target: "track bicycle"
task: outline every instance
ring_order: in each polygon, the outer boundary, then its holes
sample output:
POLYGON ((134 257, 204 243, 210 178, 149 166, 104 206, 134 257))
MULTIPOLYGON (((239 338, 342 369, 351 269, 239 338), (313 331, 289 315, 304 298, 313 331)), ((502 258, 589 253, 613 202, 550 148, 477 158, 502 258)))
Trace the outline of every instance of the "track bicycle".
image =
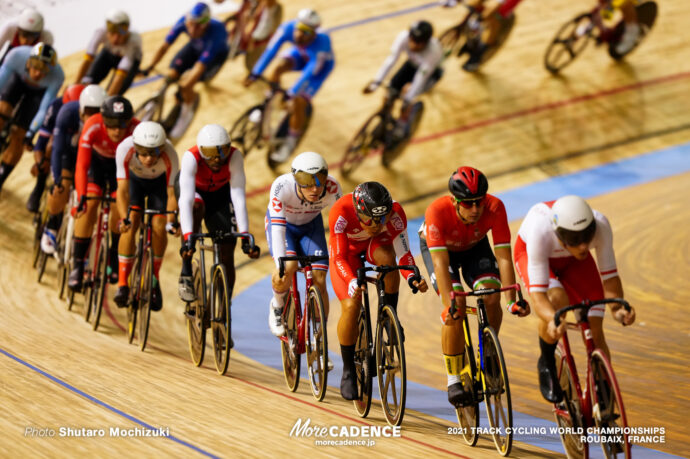
POLYGON ((282 319, 285 329, 285 333, 281 338, 281 351, 285 380, 288 387, 294 393, 299 386, 301 354, 306 353, 309 379, 312 392, 315 398, 320 402, 324 399, 327 387, 328 361, 328 350, 326 320, 327 319, 322 296, 320 290, 313 284, 312 275, 312 262, 327 261, 328 255, 316 256, 293 256, 279 257, 279 272, 281 279, 285 272, 285 261, 297 261, 300 265, 299 271, 303 273, 306 279, 303 311, 301 307, 301 303, 297 280, 297 272, 293 273, 291 285, 282 314, 282 319))
POLYGON ((128 321, 127 334, 129 343, 133 342, 138 319, 138 340, 141 351, 144 351, 147 343, 150 321, 151 307, 154 288, 160 281, 154 276, 153 230, 152 221, 155 216, 162 215, 177 214, 177 211, 162 211, 148 208, 142 209, 136 206, 129 206, 128 214, 124 221, 127 225, 132 223, 129 218, 132 211, 143 213, 143 221, 138 231, 138 238, 133 265, 128 282, 130 292, 127 304, 127 317, 128 321))
POLYGON ((212 341, 216 368, 219 374, 224 375, 227 371, 230 355, 230 350, 234 345, 231 335, 231 298, 232 292, 228 283, 226 268, 221 261, 220 251, 222 242, 239 238, 248 240, 250 247, 254 247, 254 237, 249 233, 227 232, 220 231, 211 233, 194 233, 188 237, 193 247, 197 240, 200 244, 199 257, 192 260, 193 272, 193 283, 197 298, 192 302, 185 302, 185 309, 184 313, 187 324, 188 343, 193 363, 197 366, 201 365, 204 358, 206 338, 206 329, 211 328, 212 341), (208 271, 206 270, 205 253, 206 249, 213 252, 213 263, 208 271), (205 239, 211 239, 212 246, 203 244, 205 239), (210 273, 212 281, 208 282, 207 273, 210 273))
POLYGON ((519 283, 500 288, 484 289, 465 292, 450 292, 452 304, 449 313, 452 317, 456 311, 455 298, 473 296, 477 297, 476 306, 466 306, 466 313, 476 316, 478 324, 477 352, 475 359, 468 318, 466 314, 463 321, 463 327, 465 343, 465 352, 464 359, 466 366, 461 375, 463 390, 471 395, 472 402, 463 406, 456 406, 456 413, 464 440, 469 446, 476 446, 479 434, 479 403, 484 400, 495 447, 502 456, 510 454, 513 436, 513 421, 511 397, 508 375, 504 357, 497 333, 489 323, 483 297, 489 295, 515 289, 521 302, 523 299, 519 283))
MULTIPOLYGON (((180 115, 182 104, 182 97, 180 91, 176 91, 174 95, 175 101, 173 106, 169 111, 165 112, 166 104, 166 94, 170 86, 178 82, 165 76, 162 76, 164 83, 158 91, 152 96, 144 102, 135 110, 134 117, 140 121, 153 121, 162 125, 167 135, 175 125, 180 115)), ((193 111, 196 112, 200 100, 198 96, 193 107, 193 111)))
MULTIPOLYGON (((70 209, 76 205, 77 192, 72 190, 62 218, 62 222, 58 231, 56 238, 55 256, 57 264, 57 279, 58 295, 59 299, 63 299, 65 295, 65 291, 67 283, 68 275, 71 269, 71 261, 73 246, 74 225, 75 219, 71 214, 70 209)), ((67 289, 68 299, 68 310, 71 310, 73 304, 74 294, 73 290, 67 289)))
POLYGON ((559 30, 547 48, 544 59, 545 68, 552 74, 556 74, 570 63, 583 52, 588 42, 593 39, 596 45, 607 44, 609 55, 616 60, 620 60, 635 49, 643 40, 654 25, 658 9, 656 2, 652 1, 645 1, 635 6, 640 28, 640 34, 634 46, 624 54, 617 53, 616 48, 624 32, 624 22, 621 18, 611 24, 601 16, 613 17, 612 0, 598 0, 596 6, 590 11, 579 15, 564 24, 559 30))
POLYGON ((37 281, 40 283, 45 270, 48 256, 41 248, 40 242, 48 220, 47 198, 52 184, 47 184, 40 198, 38 210, 33 216, 32 223, 35 227, 34 231, 33 252, 33 265, 37 270, 37 281))
POLYGON ((396 101, 400 98, 399 92, 391 86, 386 86, 387 93, 382 106, 377 112, 370 116, 349 143, 341 162, 341 172, 346 178, 371 154, 381 154, 383 167, 389 167, 393 160, 402 152, 417 129, 424 111, 424 104, 420 101, 415 101, 409 109, 407 120, 395 117, 392 112, 396 101))
POLYGON ((568 458, 589 457, 589 442, 582 442, 582 436, 587 435, 588 428, 620 428, 620 432, 599 435, 605 458, 631 457, 631 446, 625 430, 628 425, 621 392, 612 366, 604 351, 595 346, 587 316, 588 311, 592 306, 604 304, 617 303, 629 311, 630 307, 627 301, 619 298, 610 298, 592 301, 588 300, 559 309, 555 314, 554 321, 557 327, 568 311, 578 311, 575 323, 568 322, 566 328, 580 330, 586 348, 587 358, 587 369, 584 390, 582 389, 567 334, 563 334, 556 350, 556 361, 557 373, 563 393, 563 402, 554 405, 554 416, 559 427, 568 428, 559 434, 568 458), (584 433, 578 433, 580 427, 584 433))
MULTIPOLYGON (((235 121, 229 132, 232 143, 239 146, 245 157, 254 149, 267 149, 267 160, 269 167, 273 169, 281 163, 271 159, 272 153, 279 150, 289 133, 289 125, 290 115, 286 106, 290 98, 285 89, 259 75, 256 79, 266 82, 270 88, 265 97, 263 102, 249 108, 235 121)), ((295 149, 303 138, 309 126, 312 115, 312 105, 308 102, 305 124, 295 149)))
MULTIPOLYGON (((483 3, 476 7, 469 5, 465 2, 460 2, 468 9, 468 13, 462 21, 456 25, 444 31, 439 37, 444 53, 444 59, 451 57, 456 57, 460 58, 464 55, 470 56, 478 49, 480 45, 484 44, 482 37, 487 29, 482 14, 485 9, 483 3)), ((497 14, 500 28, 495 43, 490 46, 483 54, 480 65, 482 65, 494 56, 507 40, 515 24, 515 14, 511 12, 509 16, 505 18, 497 14)))
MULTIPOLYGON (((421 278, 418 267, 411 265, 362 267, 357 269, 357 282, 360 287, 370 283, 376 286, 378 301, 376 320, 376 336, 372 337, 371 315, 368 294, 364 292, 357 323, 358 335, 355 345, 355 353, 354 357, 358 396, 353 402, 359 417, 366 417, 370 409, 374 374, 377 378, 383 412, 387 422, 393 426, 401 425, 404 415, 406 396, 406 367, 404 347, 404 333, 395 308, 385 303, 384 277, 386 273, 402 270, 414 271, 414 275, 417 279, 421 278), (380 273, 377 278, 368 277, 366 273, 370 271, 380 273)), ((412 288, 413 294, 419 290, 412 288)))

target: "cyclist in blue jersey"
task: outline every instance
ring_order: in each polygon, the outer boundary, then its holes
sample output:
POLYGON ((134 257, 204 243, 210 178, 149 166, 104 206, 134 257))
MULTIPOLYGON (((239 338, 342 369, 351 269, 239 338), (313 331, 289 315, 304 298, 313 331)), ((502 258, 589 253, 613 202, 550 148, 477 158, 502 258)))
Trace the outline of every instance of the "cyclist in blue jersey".
POLYGON ((318 29, 321 23, 319 15, 311 9, 304 9, 298 12, 297 18, 283 23, 274 34, 266 49, 245 81, 245 86, 249 86, 267 67, 276 55, 283 43, 288 42, 296 45, 281 56, 281 61, 267 79, 278 84, 282 75, 289 71, 302 71, 302 75, 288 91, 291 98, 288 108, 290 115, 289 134, 282 146, 271 154, 271 160, 277 163, 286 161, 294 149, 304 129, 309 103, 333 69, 335 62, 330 37, 324 32, 318 29))
POLYGON ((0 68, 0 130, 4 128, 14 113, 13 128, 9 134, 9 141, 7 147, 2 153, 0 164, 0 189, 21 157, 23 144, 27 149, 33 148, 32 140, 45 116, 49 104, 55 99, 64 79, 64 73, 57 60, 57 54, 51 45, 40 42, 32 47, 20 46, 11 50, 0 68))
POLYGON ((163 57, 169 48, 183 31, 189 36, 190 40, 175 56, 171 62, 166 77, 169 81, 179 81, 182 103, 180 113, 176 123, 167 135, 173 142, 182 136, 191 122, 199 96, 193 89, 195 84, 199 81, 207 81, 217 73, 228 56, 229 50, 227 43, 227 32, 223 23, 211 18, 210 9, 206 3, 198 2, 188 13, 179 19, 169 32, 161 46, 157 51, 149 66, 143 69, 142 73, 146 75, 152 70, 163 57))

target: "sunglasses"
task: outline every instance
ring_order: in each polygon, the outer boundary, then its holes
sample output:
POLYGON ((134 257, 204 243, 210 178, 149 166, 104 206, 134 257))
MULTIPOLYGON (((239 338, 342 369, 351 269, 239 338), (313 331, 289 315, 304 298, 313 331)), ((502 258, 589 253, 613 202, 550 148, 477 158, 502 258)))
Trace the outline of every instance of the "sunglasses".
POLYGON ((314 29, 303 23, 299 22, 296 24, 296 28, 302 32, 306 34, 307 34, 311 35, 315 33, 315 29, 314 29))
POLYGON ((107 21, 106 24, 106 28, 109 33, 111 33, 123 35, 127 34, 129 26, 124 24, 117 24, 107 21))
POLYGON ((104 116, 103 121, 106 128, 115 129, 125 129, 130 120, 124 120, 113 118, 105 118, 104 116))
POLYGON ((296 171, 293 175, 297 184, 301 188, 305 188, 320 187, 324 185, 326 181, 327 177, 326 173, 321 172, 314 174, 309 174, 308 172, 300 171, 296 171))
POLYGON ((481 207, 484 203, 485 197, 480 197, 482 198, 468 199, 459 199, 455 198, 455 201, 462 207, 466 209, 470 209, 476 205, 477 207, 481 207))
POLYGON ((216 160, 223 161, 230 156, 231 148, 230 143, 225 145, 215 146, 205 146, 199 147, 201 155, 207 160, 216 160))
POLYGON ((380 225, 386 223, 387 215, 382 216, 378 217, 370 217, 357 211, 357 216, 360 222, 365 226, 380 225))
POLYGON ((28 63, 29 67, 42 73, 47 73, 49 70, 50 65, 46 62, 37 58, 29 58, 28 63))
POLYGON ((152 157, 156 157, 160 156, 161 152, 160 147, 145 147, 135 144, 135 150, 138 157, 143 158, 152 157))

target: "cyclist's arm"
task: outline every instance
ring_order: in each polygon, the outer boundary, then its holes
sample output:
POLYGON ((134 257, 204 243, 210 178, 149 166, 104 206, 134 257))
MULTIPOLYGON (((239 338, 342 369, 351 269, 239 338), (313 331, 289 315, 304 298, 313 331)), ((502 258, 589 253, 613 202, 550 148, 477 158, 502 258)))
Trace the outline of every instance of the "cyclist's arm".
POLYGON ((381 83, 386 76, 390 71, 396 62, 399 58, 403 50, 404 45, 408 35, 406 31, 399 34, 391 48, 391 51, 388 57, 384 61, 377 74, 374 81, 381 83))
POLYGON ((329 217, 329 240, 330 256, 335 268, 335 274, 341 277, 348 284, 357 277, 347 261, 347 256, 349 252, 349 243, 347 235, 347 219, 342 215, 342 208, 338 205, 343 201, 338 201, 331 211, 329 217))
MULTIPOLYGON (((447 248, 445 246, 441 247, 429 247, 429 251, 431 256, 434 272, 439 293, 444 308, 449 307, 451 303, 450 298, 450 291, 455 290, 453 287, 449 270, 450 261, 447 248)), ((462 290, 462 286, 460 285, 460 290, 462 290)))
MULTIPOLYGON (((80 139, 75 168, 75 186, 79 199, 86 196, 88 180, 88 173, 90 165, 92 152, 92 148, 88 135, 87 125, 84 130, 80 139)), ((91 128, 97 128, 97 125, 93 124, 92 123, 91 128)))
MULTIPOLYGON (((394 250, 399 263, 402 265, 415 265, 414 257, 411 254, 407 230, 406 228, 394 237, 393 244, 394 250)), ((401 270, 403 276, 407 280, 414 275, 414 271, 408 270, 401 270)))
POLYGON ((246 180, 243 162, 243 156, 237 149, 230 159, 229 164, 231 181, 230 186, 230 192, 238 228, 238 232, 248 232, 248 214, 246 204, 246 196, 245 192, 246 180))
POLYGON ((75 79, 75 83, 80 83, 89 69, 100 46, 105 43, 105 29, 101 28, 95 30, 93 35, 86 48, 81 65, 80 64, 79 70, 75 79))
MULTIPOLYGON (((506 211, 503 202, 499 199, 489 195, 488 200, 488 207, 485 212, 489 211, 493 218, 493 222, 491 225, 491 231, 495 254, 497 260, 502 286, 515 285, 516 279, 510 244, 511 238, 511 234, 506 211)), ((507 304, 516 301, 516 293, 513 289, 503 292, 507 304)))
POLYGON ((547 292, 543 291, 530 291, 530 304, 533 310, 537 313, 538 317, 548 323, 554 320, 555 314, 555 308, 548 298, 547 292))
POLYGON ((117 190, 116 203, 119 214, 121 218, 125 218, 127 216, 127 212, 130 200, 129 191, 129 160, 132 156, 128 153, 133 147, 133 142, 129 139, 125 139, 117 146, 115 159, 116 167, 117 190))
POLYGON ((428 45, 429 51, 425 53, 423 62, 421 63, 416 72, 409 89, 405 95, 405 101, 409 103, 415 99, 418 95, 422 93, 428 80, 439 65, 443 56, 443 52, 441 46, 432 38, 428 45))
POLYGON ((279 179, 272 184, 269 195, 269 199, 268 209, 270 221, 271 235, 271 252, 278 268, 278 259, 286 255, 286 251, 285 247, 286 241, 286 217, 285 206, 282 201, 282 192, 288 187, 279 179))
POLYGON ((64 81, 64 73, 58 63, 53 69, 53 72, 44 78, 50 78, 37 112, 35 115, 27 132, 27 137, 32 137, 38 130, 44 117, 48 107, 57 96, 58 92, 64 81))
POLYGON ((13 73, 21 74, 26 63, 27 57, 24 53, 21 47, 17 47, 10 50, 7 54, 2 66, 0 66, 0 88, 4 87, 12 74, 13 73))
POLYGON ((289 39, 289 34, 292 33, 292 27, 290 27, 286 24, 282 24, 275 33, 269 42, 265 50, 254 66, 251 73, 255 75, 261 75, 276 55, 283 43, 289 39))
POLYGON ((282 18, 282 6, 277 3, 272 8, 264 7, 261 11, 258 21, 252 33, 251 38, 256 41, 261 41, 270 37, 278 27, 282 18))
MULTIPOLYGON (((175 195, 174 186, 167 186, 167 203, 166 210, 170 212, 177 210, 178 208, 177 200, 175 195)), ((167 214, 167 221, 171 223, 175 221, 176 217, 174 214, 167 214)))
POLYGON ((185 241, 193 231, 193 210, 194 198, 196 190, 196 186, 195 181, 197 169, 197 163, 192 153, 187 151, 183 155, 181 164, 179 181, 180 195, 178 203, 181 228, 185 241))
MULTIPOLYGON (((516 280, 510 245, 505 246, 496 246, 494 250, 498 265, 501 282, 503 286, 511 285, 515 284, 516 280)), ((516 291, 511 289, 504 292, 506 304, 516 301, 516 291)))
POLYGON ((57 117, 57 112, 62 102, 56 99, 49 106, 38 133, 38 137, 34 147, 34 152, 37 152, 45 157, 46 156, 48 143, 55 125, 55 120, 57 117))

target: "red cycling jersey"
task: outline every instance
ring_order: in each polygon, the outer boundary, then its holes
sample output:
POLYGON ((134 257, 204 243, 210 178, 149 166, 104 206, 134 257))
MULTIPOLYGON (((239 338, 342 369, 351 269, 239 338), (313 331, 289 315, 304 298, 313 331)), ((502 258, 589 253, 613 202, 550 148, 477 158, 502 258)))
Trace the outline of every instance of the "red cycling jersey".
MULTIPOLYGON (((219 171, 215 172, 210 168, 199 152, 198 146, 195 145, 188 150, 195 158, 197 165, 197 169, 195 177, 195 181, 196 189, 203 192, 216 191, 231 180, 230 167, 221 167, 219 171)), ((237 152, 237 148, 231 147, 231 151, 225 163, 229 164, 233 155, 237 152)))
POLYGON ((422 229, 429 251, 446 250, 456 252, 470 249, 486 236, 491 229, 494 247, 509 247, 511 236, 504 204, 495 196, 487 194, 485 199, 483 212, 479 220, 472 224, 466 224, 459 217, 455 207, 453 196, 444 196, 435 200, 427 209, 425 213, 425 221, 422 229))
MULTIPOLYGON (((75 171, 75 188, 80 198, 87 194, 88 176, 93 151, 102 158, 113 160, 113 167, 115 164, 116 150, 119 143, 113 142, 107 134, 105 126, 103 122, 102 115, 99 113, 90 117, 85 123, 80 136, 75 171)), ((131 135, 139 121, 133 118, 128 124, 126 133, 123 138, 124 139, 131 135)))

